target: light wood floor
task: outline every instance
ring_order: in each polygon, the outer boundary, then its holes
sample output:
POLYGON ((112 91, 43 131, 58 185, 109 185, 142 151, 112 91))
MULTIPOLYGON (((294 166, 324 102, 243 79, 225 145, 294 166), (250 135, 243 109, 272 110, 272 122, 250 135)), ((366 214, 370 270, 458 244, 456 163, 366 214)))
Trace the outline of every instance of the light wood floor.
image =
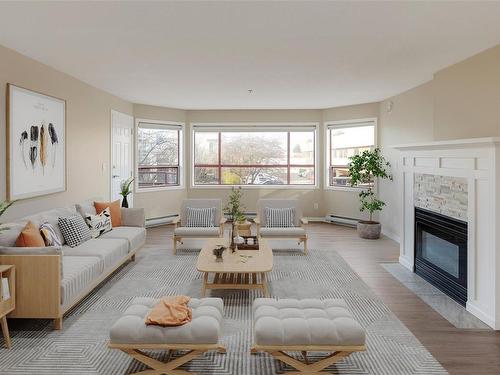
MULTIPOLYGON (((500 374, 500 332, 489 330, 457 329, 385 270, 380 264, 386 262, 397 262, 399 254, 399 245, 390 239, 384 238, 377 240, 363 240, 357 237, 355 230, 351 228, 323 223, 311 223, 308 227, 310 250, 327 247, 337 251, 360 276, 371 289, 376 293, 432 354, 451 374, 477 375, 484 374, 500 374)), ((164 243, 168 249, 172 248, 171 242, 172 226, 153 228, 148 231, 148 243, 164 243)))

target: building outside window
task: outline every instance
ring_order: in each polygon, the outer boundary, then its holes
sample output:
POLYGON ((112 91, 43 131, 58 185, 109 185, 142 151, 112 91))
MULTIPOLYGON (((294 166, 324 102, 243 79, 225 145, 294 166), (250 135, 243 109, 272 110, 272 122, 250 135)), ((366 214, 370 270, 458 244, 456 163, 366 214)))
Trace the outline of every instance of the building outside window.
POLYGON ((195 186, 212 185, 265 185, 269 186, 292 185, 316 185, 316 164, 315 160, 316 136, 316 126, 305 127, 285 126, 236 126, 232 127, 222 126, 200 126, 194 126, 193 139, 193 157, 194 161, 193 170, 193 182, 195 186))
MULTIPOLYGON (((375 120, 359 121, 342 123, 338 122, 332 123, 327 123, 327 159, 328 167, 327 176, 328 186, 333 187, 351 187, 351 181, 348 170, 349 157, 359 154, 366 150, 373 150, 375 146, 375 120)), ((356 186, 361 188, 364 186, 356 186)))
POLYGON ((181 186, 182 130, 182 125, 171 123, 162 123, 139 121, 137 127, 137 184, 139 189, 143 190, 181 186))

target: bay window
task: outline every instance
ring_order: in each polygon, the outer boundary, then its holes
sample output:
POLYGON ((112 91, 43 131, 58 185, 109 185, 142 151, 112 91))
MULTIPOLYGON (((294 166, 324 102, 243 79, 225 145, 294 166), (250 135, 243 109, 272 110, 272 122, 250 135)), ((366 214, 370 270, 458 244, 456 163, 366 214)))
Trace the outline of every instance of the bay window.
POLYGON ((193 182, 194 186, 213 185, 310 185, 315 185, 316 177, 315 147, 316 143, 316 127, 312 125, 299 127, 295 126, 212 126, 194 125, 193 130, 193 182))
MULTIPOLYGON (((373 150, 375 146, 375 128, 376 120, 371 119, 369 120, 359 120, 355 121, 326 123, 327 129, 326 133, 327 137, 327 186, 340 188, 351 187, 351 182, 348 171, 349 157, 359 154, 366 150, 373 150)), ((361 188, 363 186, 356 186, 361 188)))
POLYGON ((182 124, 166 122, 156 122, 144 120, 138 120, 137 125, 137 185, 139 190, 147 191, 147 190, 180 186, 182 179, 181 175, 182 143, 182 124))

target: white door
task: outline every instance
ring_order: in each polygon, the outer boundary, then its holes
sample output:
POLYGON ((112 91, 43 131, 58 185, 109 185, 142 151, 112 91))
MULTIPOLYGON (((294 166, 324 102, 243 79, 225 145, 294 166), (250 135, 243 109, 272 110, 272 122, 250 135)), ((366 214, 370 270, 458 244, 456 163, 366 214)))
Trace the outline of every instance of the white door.
MULTIPOLYGON (((112 149, 111 166, 111 201, 121 199, 120 191, 120 186, 121 182, 126 180, 133 175, 133 138, 134 120, 132 116, 111 110, 111 145, 112 149)), ((128 196, 129 207, 133 207, 133 193, 128 196)), ((132 184, 132 189, 135 184, 132 184)))

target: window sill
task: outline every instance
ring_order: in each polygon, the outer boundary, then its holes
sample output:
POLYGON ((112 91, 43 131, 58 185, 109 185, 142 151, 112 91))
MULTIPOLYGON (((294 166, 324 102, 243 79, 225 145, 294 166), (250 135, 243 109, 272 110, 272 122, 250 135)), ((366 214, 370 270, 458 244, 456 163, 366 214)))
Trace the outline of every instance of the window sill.
POLYGON ((237 188, 241 187, 242 189, 246 189, 275 190, 316 190, 320 188, 316 185, 191 185, 191 189, 228 189, 237 188))
POLYGON ((361 188, 353 187, 351 187, 329 186, 325 186, 324 189, 324 190, 329 191, 334 191, 353 192, 358 192, 358 193, 366 189, 361 188))
POLYGON ((181 185, 182 186, 170 186, 164 187, 146 188, 136 189, 134 193, 140 194, 145 193, 153 192, 166 191, 183 190, 186 188, 185 187, 181 185))

